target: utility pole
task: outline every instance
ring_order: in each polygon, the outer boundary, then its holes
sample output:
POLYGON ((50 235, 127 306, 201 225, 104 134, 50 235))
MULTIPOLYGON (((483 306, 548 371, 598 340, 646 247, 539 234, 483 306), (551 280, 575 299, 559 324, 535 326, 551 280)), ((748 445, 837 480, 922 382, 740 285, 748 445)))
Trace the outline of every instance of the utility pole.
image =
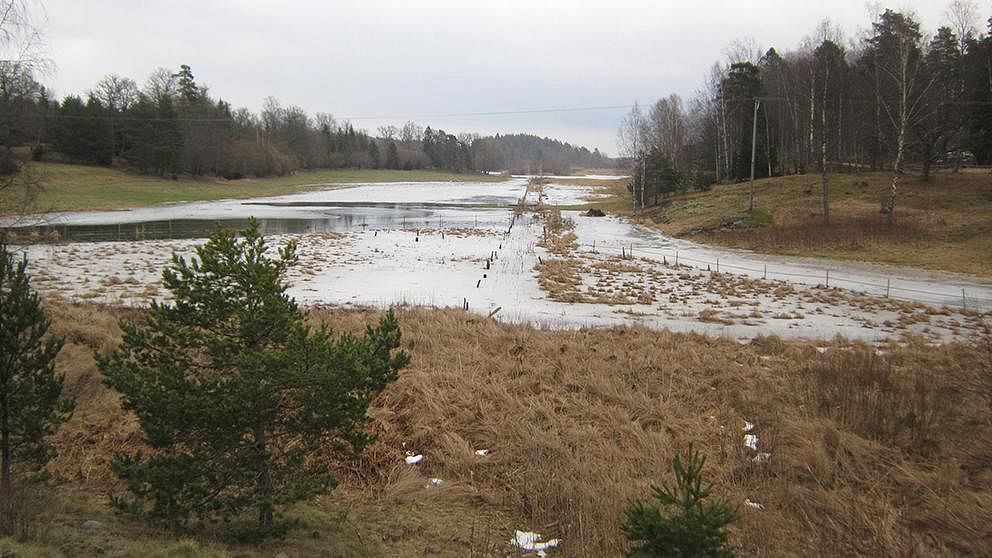
POLYGON ((748 201, 749 199, 748 213, 753 212, 754 186, 755 173, 756 153, 757 117, 761 99, 755 98, 754 103, 752 135, 751 164, 750 185, 748 201))
POLYGON ((646 172, 646 155, 642 154, 641 157, 641 168, 640 207, 643 212, 645 205, 644 203, 646 172))

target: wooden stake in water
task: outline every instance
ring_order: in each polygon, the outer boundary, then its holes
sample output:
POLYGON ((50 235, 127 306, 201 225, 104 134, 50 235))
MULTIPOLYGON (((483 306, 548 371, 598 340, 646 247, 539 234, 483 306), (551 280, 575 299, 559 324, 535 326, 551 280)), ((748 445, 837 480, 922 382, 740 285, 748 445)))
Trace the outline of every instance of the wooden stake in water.
POLYGON ((826 286, 829 287, 829 270, 830 269, 826 270, 826 286))

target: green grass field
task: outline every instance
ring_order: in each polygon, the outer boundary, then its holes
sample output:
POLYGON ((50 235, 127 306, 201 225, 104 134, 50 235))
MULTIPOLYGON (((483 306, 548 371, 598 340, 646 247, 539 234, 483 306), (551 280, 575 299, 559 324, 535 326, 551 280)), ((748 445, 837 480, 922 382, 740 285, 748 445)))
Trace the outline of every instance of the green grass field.
MULTIPOLYGON (((37 198, 31 206, 31 212, 119 209, 147 206, 166 202, 199 201, 287 194, 326 184, 445 181, 501 181, 504 177, 473 174, 461 174, 431 171, 410 171, 362 169, 303 171, 287 176, 227 181, 213 178, 193 178, 185 176, 175 179, 135 174, 112 168, 50 163, 31 163, 25 172, 38 185, 37 198)), ((7 214, 19 211, 22 206, 13 188, 0 202, 0 212, 7 214)))

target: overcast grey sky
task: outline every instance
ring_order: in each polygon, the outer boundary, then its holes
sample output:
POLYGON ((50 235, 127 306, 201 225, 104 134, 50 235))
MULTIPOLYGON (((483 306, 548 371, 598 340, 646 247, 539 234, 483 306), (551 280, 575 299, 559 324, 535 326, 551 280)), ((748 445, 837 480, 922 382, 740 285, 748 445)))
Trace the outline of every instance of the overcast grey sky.
MULTIPOLYGON (((131 77, 141 85, 155 68, 190 64, 198 83, 209 86, 213 96, 257 112, 265 96, 274 96, 284 105, 299 105, 310 113, 327 112, 370 130, 387 123, 401 125, 407 118, 451 132, 524 132, 553 137, 616 154, 616 129, 626 109, 486 116, 429 117, 425 115, 625 105, 638 101, 645 105, 673 92, 688 98, 700 86, 707 71, 733 39, 751 37, 764 49, 793 50, 827 16, 851 37, 871 24, 862 0, 815 1, 793 0, 725 1, 543 0, 486 2, 479 0, 244 1, 230 0, 45 0, 47 51, 57 70, 42 80, 60 95, 85 92, 109 72, 131 77)), ((944 21, 945 0, 911 0, 888 7, 913 10, 928 34, 944 21)), ((977 26, 992 14, 981 12, 977 26)))

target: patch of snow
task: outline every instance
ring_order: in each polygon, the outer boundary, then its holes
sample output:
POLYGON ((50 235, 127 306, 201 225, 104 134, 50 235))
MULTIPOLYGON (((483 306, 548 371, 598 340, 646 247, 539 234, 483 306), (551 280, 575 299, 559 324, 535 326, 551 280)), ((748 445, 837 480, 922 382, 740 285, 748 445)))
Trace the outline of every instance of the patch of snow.
POLYGON ((755 502, 752 501, 748 499, 744 499, 744 504, 748 507, 757 510, 764 510, 765 506, 762 504, 755 502))
POLYGON ((542 551, 556 547, 560 544, 560 539, 551 539, 545 542, 541 542, 542 535, 535 533, 516 530, 514 538, 510 542, 515 546, 524 550, 531 551, 542 551))
POLYGON ((409 455, 405 457, 405 463, 409 465, 419 464, 423 459, 423 455, 416 454, 414 455, 409 455))
POLYGON ((743 441, 744 446, 749 448, 757 452, 758 441, 758 437, 753 434, 745 434, 743 441))

